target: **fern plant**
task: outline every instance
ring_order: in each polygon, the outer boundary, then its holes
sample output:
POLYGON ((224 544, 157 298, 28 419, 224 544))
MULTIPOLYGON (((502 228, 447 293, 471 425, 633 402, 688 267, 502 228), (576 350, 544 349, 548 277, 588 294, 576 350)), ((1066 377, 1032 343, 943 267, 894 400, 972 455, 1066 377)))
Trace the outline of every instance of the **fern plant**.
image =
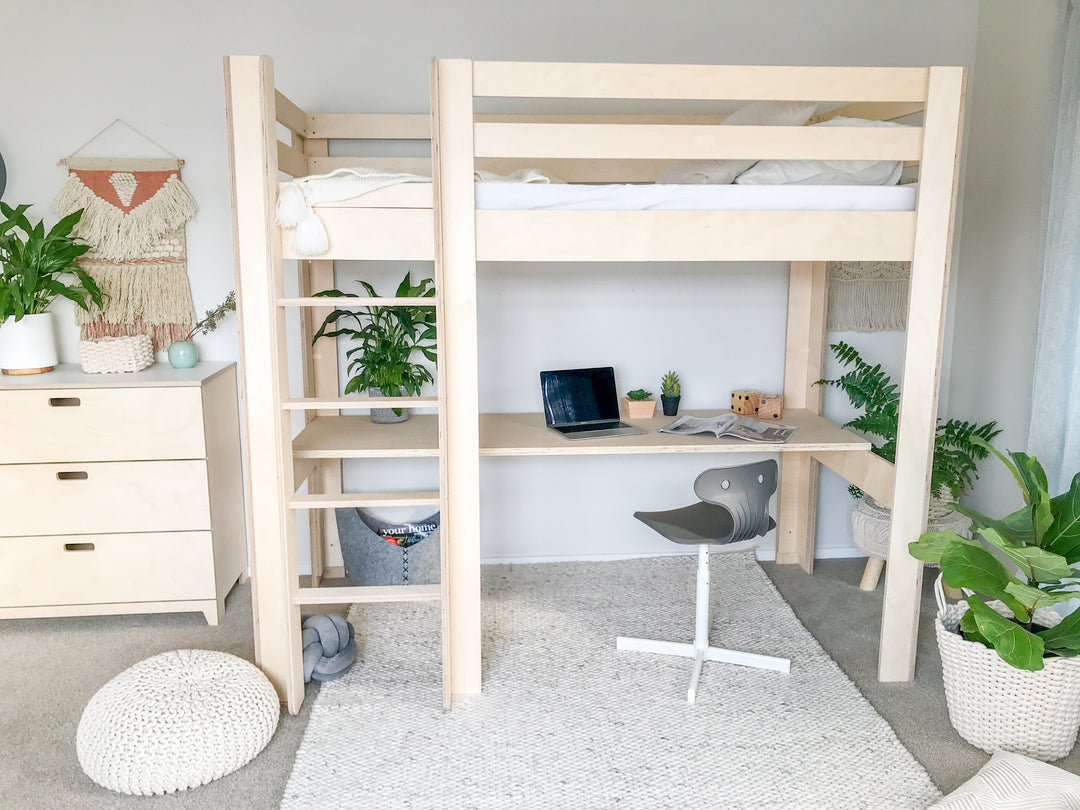
MULTIPOLYGON (((895 461, 897 442, 900 396, 899 388, 880 364, 872 365, 864 360, 855 348, 843 342, 829 345, 832 352, 846 371, 838 379, 820 379, 816 384, 838 388, 847 395, 853 407, 861 409, 862 413, 846 423, 846 427, 879 439, 871 444, 873 452, 891 463, 895 461)), ((931 495, 941 498, 948 496, 955 501, 977 481, 977 463, 989 456, 988 444, 1001 432, 994 421, 981 424, 964 420, 950 419, 937 424, 931 479, 931 495)), ((853 485, 848 488, 854 497, 861 497, 863 493, 853 485)))

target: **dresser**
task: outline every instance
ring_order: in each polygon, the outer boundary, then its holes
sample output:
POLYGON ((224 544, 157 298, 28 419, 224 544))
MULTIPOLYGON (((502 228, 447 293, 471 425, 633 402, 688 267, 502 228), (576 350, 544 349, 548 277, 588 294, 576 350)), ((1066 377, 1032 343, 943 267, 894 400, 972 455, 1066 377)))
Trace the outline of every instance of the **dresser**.
POLYGON ((75 365, 59 365, 52 373, 0 378, 0 618, 200 611, 215 626, 223 616, 225 596, 247 570, 247 556, 235 363, 205 362, 181 371, 160 363, 138 373, 85 374, 75 365))

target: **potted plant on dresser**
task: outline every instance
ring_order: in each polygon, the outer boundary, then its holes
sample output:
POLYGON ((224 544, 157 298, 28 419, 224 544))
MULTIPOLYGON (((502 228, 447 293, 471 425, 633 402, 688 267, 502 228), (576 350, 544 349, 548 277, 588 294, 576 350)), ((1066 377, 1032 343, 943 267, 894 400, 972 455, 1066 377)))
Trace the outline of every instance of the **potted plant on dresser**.
POLYGON ((100 307, 102 303, 101 292, 94 280, 78 265, 78 259, 90 249, 88 245, 78 243, 70 234, 82 215, 81 209, 65 217, 47 232, 42 220, 33 225, 25 215, 30 206, 25 204, 14 207, 0 201, 0 213, 4 218, 0 223, 0 368, 6 374, 30 374, 50 371, 59 362, 52 313, 46 311, 56 297, 67 298, 86 311, 89 307, 87 299, 100 307))
POLYGON ((1046 608, 1076 596, 1073 565, 1080 561, 1080 473, 1075 476, 1068 491, 1053 498, 1049 495, 1046 475, 1037 459, 1016 451, 1006 456, 977 440, 1007 466, 1022 491, 1025 506, 999 520, 962 506, 955 507, 970 518, 978 538, 968 538, 954 531, 928 532, 908 547, 913 557, 941 566, 938 583, 967 591, 965 600, 949 606, 938 587, 939 614, 935 625, 950 720, 963 739, 988 752, 999 749, 1014 751, 1045 760, 1059 759, 1073 750, 1080 722, 1080 610, 1064 617, 1046 608))
MULTIPOLYGON (((419 396, 423 385, 435 381, 429 367, 412 359, 418 353, 433 365, 437 362, 435 308, 430 306, 379 306, 375 305, 333 310, 325 319, 313 338, 313 342, 321 338, 345 336, 356 343, 346 353, 349 378, 344 390, 345 396, 365 390, 370 397, 419 396)), ((411 284, 411 273, 407 272, 394 294, 396 298, 429 298, 435 296, 434 279, 424 278, 416 285, 411 284)), ((410 413, 407 408, 371 408, 371 421, 378 423, 392 423, 408 420, 410 413)), ((337 298, 359 298, 335 289, 321 292, 315 295, 337 298)), ((365 281, 359 281, 369 296, 378 297, 372 285, 365 281)))
MULTIPOLYGON (((927 526, 933 531, 952 530, 968 532, 969 520, 962 513, 954 511, 955 503, 977 480, 977 464, 988 456, 988 445, 1000 432, 994 421, 981 424, 958 419, 938 421, 932 465, 927 526)), ((898 387, 879 364, 871 365, 849 344, 839 342, 829 346, 846 371, 838 379, 820 380, 816 383, 839 388, 862 413, 843 425, 874 437, 873 452, 891 463, 895 462, 898 430, 900 395, 898 387)), ((887 556, 891 511, 853 485, 848 489, 859 502, 852 517, 853 544, 869 555, 860 588, 869 592, 875 589, 887 556)))

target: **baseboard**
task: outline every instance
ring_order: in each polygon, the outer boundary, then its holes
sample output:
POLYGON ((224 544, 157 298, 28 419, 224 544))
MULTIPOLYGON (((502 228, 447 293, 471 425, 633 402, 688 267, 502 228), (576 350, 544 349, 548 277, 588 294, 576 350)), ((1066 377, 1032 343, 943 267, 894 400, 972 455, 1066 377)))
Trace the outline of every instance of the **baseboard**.
MULTIPOLYGON (((584 555, 523 556, 482 558, 480 564, 524 564, 566 562, 610 561, 667 556, 684 556, 696 554, 696 550, 682 551, 624 554, 617 553, 584 555)), ((815 559, 835 559, 865 557, 865 553, 854 547, 817 549, 815 559)), ((761 561, 775 561, 775 549, 764 549, 757 552, 757 559, 761 561)))

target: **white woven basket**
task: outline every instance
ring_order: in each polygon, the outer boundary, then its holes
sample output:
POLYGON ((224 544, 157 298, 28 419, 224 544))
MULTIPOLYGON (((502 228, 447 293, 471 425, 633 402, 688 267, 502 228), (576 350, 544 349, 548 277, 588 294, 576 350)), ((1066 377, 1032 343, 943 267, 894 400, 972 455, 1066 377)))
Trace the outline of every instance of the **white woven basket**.
MULTIPOLYGON (((869 555, 881 559, 887 559, 891 521, 891 511, 866 494, 858 503, 852 515, 852 539, 855 546, 869 555)), ((952 529, 964 536, 970 536, 971 521, 966 517, 946 507, 948 501, 932 496, 929 502, 927 530, 933 532, 952 529)))
MULTIPOLYGON (((935 630, 942 663, 944 685, 950 721, 962 738, 984 751, 1006 750, 1021 753, 1047 762, 1065 757, 1074 747, 1080 725, 1080 658, 1047 658, 1043 670, 1033 672, 1014 668, 1001 659, 995 650, 965 639, 957 631, 960 619, 969 607, 964 603, 947 604, 940 574, 934 586, 939 609, 935 630)), ((1053 611, 1039 610, 1035 614, 1041 625, 1054 626, 1062 619, 1053 611)))
POLYGON ((136 336, 106 337, 96 339, 80 340, 79 345, 80 362, 83 372, 90 373, 135 372, 143 370, 154 363, 154 355, 151 338, 145 334, 136 336))

